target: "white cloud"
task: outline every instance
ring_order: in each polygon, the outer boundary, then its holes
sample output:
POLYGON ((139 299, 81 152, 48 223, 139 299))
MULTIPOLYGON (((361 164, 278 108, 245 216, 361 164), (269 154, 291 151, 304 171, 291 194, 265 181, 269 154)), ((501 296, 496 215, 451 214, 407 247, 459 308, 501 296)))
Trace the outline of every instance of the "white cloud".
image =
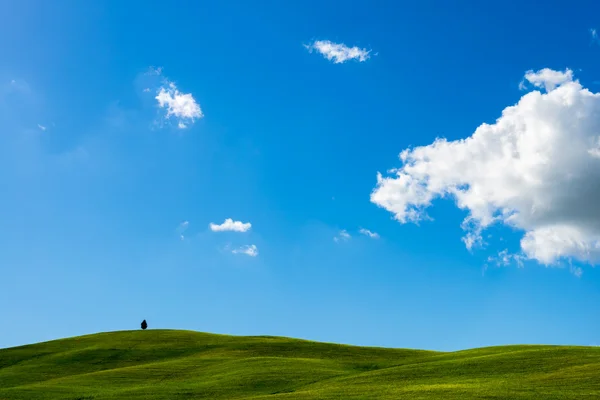
POLYGON ((195 121, 204 117, 201 107, 192 94, 182 92, 174 82, 163 74, 163 67, 150 67, 145 73, 139 76, 136 81, 136 85, 141 92, 151 94, 156 102, 157 107, 159 111, 159 118, 155 123, 156 126, 164 126, 164 123, 168 121, 180 129, 184 129, 192 125, 195 121))
POLYGON ((576 267, 572 265, 570 265, 570 272, 574 275, 579 278, 582 276, 583 272, 582 268, 580 267, 576 267))
POLYGON ((369 59, 371 50, 363 49, 355 46, 353 47, 349 47, 342 43, 336 43, 326 40, 322 41, 318 40, 309 45, 305 45, 309 52, 316 51, 321 54, 327 59, 334 62, 336 64, 345 62, 349 60, 355 59, 361 62, 363 62, 369 59))
POLYGON ((504 249, 497 254, 497 256, 489 256, 486 261, 495 263, 499 267, 504 266, 508 266, 514 263, 516 263, 519 267, 523 267, 523 263, 525 259, 524 255, 517 254, 513 254, 509 253, 507 249, 504 249))
POLYGON ((184 121, 193 123, 196 119, 202 118, 204 116, 200 107, 190 92, 186 94, 180 92, 174 83, 170 82, 161 87, 155 99, 156 99, 160 108, 166 108, 166 118, 175 117, 178 121, 178 126, 184 125, 185 127, 184 121))
POLYGON ((256 257, 258 254, 258 250, 256 245, 252 244, 253 245, 246 245, 239 247, 241 248, 234 249, 233 248, 232 253, 237 254, 245 254, 252 257, 256 257))
POLYGON ((45 131, 46 131, 47 127, 40 124, 37 125, 40 130, 45 131))
POLYGON ((345 241, 351 239, 351 235, 345 230, 342 230, 338 233, 339 234, 332 239, 336 242, 345 241))
POLYGON ((525 232, 520 244, 523 255, 547 265, 554 264, 563 259, 574 259, 592 264, 600 261, 600 159, 596 154, 600 141, 600 94, 592 93, 573 78, 571 70, 555 71, 544 69, 537 72, 527 72, 525 79, 538 88, 547 89, 546 94, 536 90, 522 96, 516 105, 505 108, 495 124, 481 124, 469 138, 453 141, 438 138, 432 144, 404 150, 399 156, 404 166, 391 171, 391 176, 377 175, 377 185, 370 196, 372 202, 391 212, 400 223, 415 222, 427 218, 426 210, 434 198, 454 198, 457 206, 469 213, 463 224, 466 234, 465 243, 470 246, 481 242, 481 232, 496 222, 525 232))
POLYGON ((543 88, 548 92, 552 91, 555 87, 567 82, 571 82, 573 79, 573 74, 571 70, 567 69, 563 72, 545 68, 536 72, 530 70, 526 72, 524 79, 520 84, 520 88, 525 91, 526 87, 525 81, 527 81, 535 87, 539 88, 543 88))
POLYGON ((369 237, 375 239, 377 239, 381 236, 379 234, 371 231, 367 229, 362 228, 358 231, 362 234, 369 237))
POLYGON ((184 234, 187 229, 188 229, 189 225, 189 220, 188 222, 187 220, 180 223, 177 229, 177 233, 179 234, 181 240, 184 240, 185 238, 184 234))
POLYGON ((230 218, 228 218, 220 225, 212 223, 209 224, 211 230, 215 232, 225 231, 242 232, 246 232, 251 229, 251 223, 244 223, 240 221, 234 221, 230 218))

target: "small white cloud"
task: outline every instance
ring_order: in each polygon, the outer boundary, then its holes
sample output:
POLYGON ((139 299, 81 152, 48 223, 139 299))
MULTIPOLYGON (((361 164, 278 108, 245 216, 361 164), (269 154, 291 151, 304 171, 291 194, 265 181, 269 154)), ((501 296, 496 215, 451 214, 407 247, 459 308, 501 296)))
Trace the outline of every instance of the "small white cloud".
POLYGON ((178 125, 188 122, 194 123, 196 119, 200 119, 204 116, 200 107, 190 92, 186 94, 180 92, 174 83, 170 82, 161 87, 155 99, 156 99, 160 108, 166 108, 166 118, 168 119, 174 116, 178 121, 178 125))
POLYGON ((520 89, 525 90, 526 86, 525 81, 527 81, 535 87, 540 88, 544 88, 547 92, 551 92, 555 88, 567 82, 571 82, 573 79, 573 74, 572 70, 568 69, 561 71, 552 70, 548 68, 545 68, 536 72, 532 70, 527 71, 523 81, 519 84, 520 89))
POLYGON ((363 49, 355 46, 353 47, 349 47, 342 43, 335 43, 327 40, 319 41, 315 41, 311 44, 304 46, 310 51, 308 52, 316 51, 321 54, 327 59, 334 62, 336 64, 345 62, 354 59, 363 62, 369 59, 371 50, 363 49))
POLYGON ((253 245, 245 245, 233 250, 232 251, 233 254, 243 254, 247 255, 251 257, 256 257, 258 254, 258 250, 256 245, 252 244, 253 245))
POLYGON ((461 239, 465 245, 465 247, 469 250, 471 250, 476 247, 480 247, 483 246, 483 240, 479 233, 481 233, 478 231, 468 231, 461 239))
POLYGON ((338 233, 339 234, 332 239, 336 242, 344 241, 347 241, 351 239, 351 235, 345 230, 342 230, 338 233))
POLYGON ((367 229, 362 228, 358 231, 362 234, 371 238, 376 239, 380 238, 380 235, 367 229))
POLYGON ((148 71, 143 75, 148 78, 144 78, 143 92, 148 93, 154 91, 156 94, 155 98, 159 108, 165 111, 164 118, 166 120, 172 119, 176 120, 177 126, 182 129, 194 123, 198 119, 202 119, 204 115, 200 106, 191 93, 182 93, 178 88, 175 83, 164 76, 162 67, 150 67, 148 71))
POLYGON ((525 261, 526 257, 521 254, 513 254, 509 253, 507 249, 501 251, 495 256, 489 256, 486 261, 495 263, 499 267, 508 266, 514 263, 520 267, 523 267, 523 262, 525 261))
POLYGON ((482 234, 482 229, 473 218, 467 217, 462 221, 461 228, 466 232, 462 239, 461 239, 469 251, 476 247, 482 247, 486 244, 483 239, 482 234))
POLYGON ((214 232, 230 231, 235 232, 246 232, 251 229, 251 223, 244 223, 240 221, 235 221, 231 218, 227 218, 223 223, 219 225, 214 223, 209 224, 210 229, 214 232))
POLYGON ((47 127, 40 124, 37 125, 40 130, 45 131, 46 131, 47 127))
POLYGON ((188 229, 189 225, 189 221, 186 220, 186 221, 181 222, 176 230, 179 235, 181 240, 184 240, 185 238, 184 234, 187 229, 188 229))

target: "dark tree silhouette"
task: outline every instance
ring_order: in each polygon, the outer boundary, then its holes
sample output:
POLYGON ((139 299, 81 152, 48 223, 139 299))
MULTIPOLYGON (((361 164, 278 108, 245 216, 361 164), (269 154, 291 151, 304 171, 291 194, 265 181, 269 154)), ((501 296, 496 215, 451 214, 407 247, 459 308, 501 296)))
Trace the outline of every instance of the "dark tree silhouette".
POLYGON ((147 320, 143 320, 141 324, 141 329, 143 330, 147 329, 148 325, 146 321, 147 320))

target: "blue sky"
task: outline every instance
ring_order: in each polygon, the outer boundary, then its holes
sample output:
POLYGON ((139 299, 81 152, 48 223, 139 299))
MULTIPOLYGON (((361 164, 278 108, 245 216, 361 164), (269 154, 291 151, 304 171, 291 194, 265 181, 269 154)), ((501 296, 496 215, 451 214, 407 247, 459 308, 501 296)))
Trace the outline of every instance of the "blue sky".
POLYGON ((600 192, 600 106, 595 94, 600 76, 599 5, 591 1, 559 2, 509 1, 498 4, 471 1, 367 2, 279 2, 39 1, 1 1, 0 133, 0 347, 108 330, 137 329, 144 318, 151 328, 188 329, 220 333, 280 335, 353 344, 450 350, 511 343, 600 344, 599 289, 600 217, 594 202, 600 192))

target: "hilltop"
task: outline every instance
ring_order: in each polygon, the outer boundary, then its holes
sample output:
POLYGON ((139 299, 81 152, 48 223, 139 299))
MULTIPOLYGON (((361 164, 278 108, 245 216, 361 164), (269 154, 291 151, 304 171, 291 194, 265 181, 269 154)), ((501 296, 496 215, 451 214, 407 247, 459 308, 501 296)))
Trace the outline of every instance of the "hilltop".
POLYGON ((356 347, 276 337, 241 337, 172 330, 150 330, 102 333, 0 350, 0 400, 17 399, 105 400, 112 399, 438 399, 583 399, 600 398, 600 348, 589 347, 539 346, 511 346, 484 348, 447 353, 417 350, 356 347))

